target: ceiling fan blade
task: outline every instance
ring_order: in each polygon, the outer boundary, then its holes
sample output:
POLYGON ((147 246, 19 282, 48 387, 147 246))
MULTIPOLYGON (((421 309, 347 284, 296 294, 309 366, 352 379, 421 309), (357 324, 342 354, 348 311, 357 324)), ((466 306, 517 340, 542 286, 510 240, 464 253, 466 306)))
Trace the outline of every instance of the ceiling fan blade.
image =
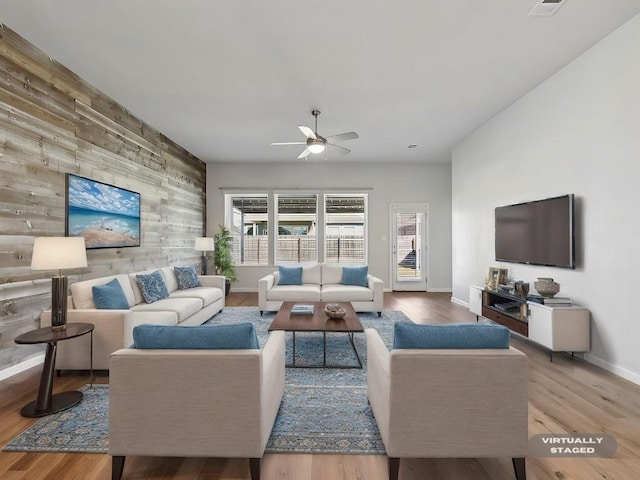
POLYGON ((274 142, 270 144, 273 145, 277 145, 275 146, 282 145, 306 145, 306 142, 274 142))
POLYGON ((325 138, 330 139, 333 141, 345 141, 349 140, 358 139, 359 135, 355 132, 347 132, 339 134, 333 135, 332 135, 325 138))
POLYGON ((351 150, 347 148, 340 145, 333 144, 331 143, 327 143, 328 146, 334 147, 336 152, 344 155, 349 153, 352 151, 351 150))
POLYGON ((298 127, 307 138, 317 139, 317 137, 313 130, 311 128, 304 126, 300 126, 298 127))
POLYGON ((308 148, 304 148, 306 149, 297 157, 299 159, 307 157, 311 154, 311 152, 308 148))

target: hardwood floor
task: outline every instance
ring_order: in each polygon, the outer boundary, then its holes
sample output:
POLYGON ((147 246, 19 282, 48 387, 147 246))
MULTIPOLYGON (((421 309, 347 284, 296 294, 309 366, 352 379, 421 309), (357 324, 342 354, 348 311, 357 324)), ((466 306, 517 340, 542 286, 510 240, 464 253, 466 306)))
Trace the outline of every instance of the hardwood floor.
MULTIPOLYGON (((526 353, 529 359, 529 434, 548 433, 607 433, 616 437, 618 448, 615 458, 527 458, 527 479, 532 480, 560 479, 565 480, 628 480, 640 478, 640 387, 581 360, 564 354, 556 354, 551 363, 547 352, 523 340, 512 338, 512 345, 526 353)), ((262 478, 266 480, 387 480, 386 457, 371 455, 356 456, 338 455, 271 454, 264 457, 262 463, 262 478)), ((58 480, 93 479, 106 480, 111 478, 111 460, 108 455, 86 454, 45 454, 0 452, 0 480, 58 480)), ((244 480, 249 478, 248 461, 243 459, 203 459, 127 457, 123 480, 153 479, 244 480)), ((411 459, 401 461, 400 480, 510 480, 514 478, 510 459, 411 459)), ((464 308, 451 302, 449 293, 386 293, 385 309, 401 310, 417 323, 434 323, 475 321, 475 317, 464 308)), ((20 407, 36 397, 41 366, 0 382, 0 446, 4 444, 36 420, 19 416, 20 407)), ((77 389, 88 381, 88 376, 70 376, 55 378, 55 391, 77 389)), ((250 293, 231 293, 227 301, 228 306, 257 306, 257 295, 250 293)), ((108 376, 98 377, 98 383, 108 383, 108 376)))

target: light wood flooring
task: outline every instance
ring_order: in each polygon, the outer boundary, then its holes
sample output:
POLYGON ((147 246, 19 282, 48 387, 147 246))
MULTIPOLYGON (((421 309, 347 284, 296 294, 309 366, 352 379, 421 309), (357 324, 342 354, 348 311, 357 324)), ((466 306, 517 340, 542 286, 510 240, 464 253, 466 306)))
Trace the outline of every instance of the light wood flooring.
MULTIPOLYGON (((529 359, 529 433, 609 433, 617 439, 618 449, 615 458, 527 458, 528 480, 623 480, 640 479, 640 387, 577 358, 573 360, 566 354, 556 354, 551 363, 547 352, 523 340, 512 339, 512 345, 526 353, 529 359)), ((387 480, 386 457, 371 455, 351 456, 343 455, 270 454, 262 460, 262 479, 270 480, 387 480)), ((111 460, 108 455, 88 454, 49 454, 0 452, 0 480, 76 480, 94 479, 107 480, 111 478, 111 460)), ((127 457, 123 479, 240 480, 249 479, 248 461, 241 459, 200 459, 127 457)), ((510 459, 415 459, 401 461, 400 480, 510 480, 514 478, 510 459)), ((451 302, 449 293, 386 293, 385 309, 400 310, 418 323, 475 321, 475 317, 464 308, 451 302)), ((35 421, 19 416, 19 408, 35 398, 41 369, 37 367, 0 383, 0 446, 4 444, 35 421)), ((88 381, 88 376, 72 375, 55 378, 55 391, 77 389, 88 381)), ((231 293, 226 304, 230 306, 257 306, 257 294, 231 293)), ((108 383, 108 377, 101 376, 97 382, 108 383)))

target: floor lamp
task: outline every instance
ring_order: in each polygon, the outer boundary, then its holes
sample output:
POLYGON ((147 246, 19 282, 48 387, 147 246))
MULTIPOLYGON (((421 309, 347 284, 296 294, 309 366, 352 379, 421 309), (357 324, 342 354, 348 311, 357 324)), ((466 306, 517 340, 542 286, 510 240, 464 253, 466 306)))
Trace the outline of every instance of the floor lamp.
POLYGON ((51 295, 52 307, 51 326, 54 331, 65 330, 66 326, 68 278, 62 275, 62 271, 69 269, 87 267, 87 261, 84 237, 35 237, 34 242, 31 266, 31 270, 58 270, 58 276, 52 278, 52 291, 51 295))
POLYGON ((202 275, 207 275, 207 260, 206 251, 214 251, 214 242, 213 238, 209 237, 199 237, 195 239, 195 250, 202 252, 202 258, 201 262, 202 268, 201 266, 202 275))

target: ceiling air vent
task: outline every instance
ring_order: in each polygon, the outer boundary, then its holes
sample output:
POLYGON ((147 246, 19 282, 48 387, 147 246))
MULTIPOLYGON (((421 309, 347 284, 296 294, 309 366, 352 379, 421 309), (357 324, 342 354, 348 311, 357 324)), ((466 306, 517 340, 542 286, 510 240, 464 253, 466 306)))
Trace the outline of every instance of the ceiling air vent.
POLYGON ((539 0, 534 6, 528 14, 528 16, 549 16, 554 14, 567 0, 539 0))

